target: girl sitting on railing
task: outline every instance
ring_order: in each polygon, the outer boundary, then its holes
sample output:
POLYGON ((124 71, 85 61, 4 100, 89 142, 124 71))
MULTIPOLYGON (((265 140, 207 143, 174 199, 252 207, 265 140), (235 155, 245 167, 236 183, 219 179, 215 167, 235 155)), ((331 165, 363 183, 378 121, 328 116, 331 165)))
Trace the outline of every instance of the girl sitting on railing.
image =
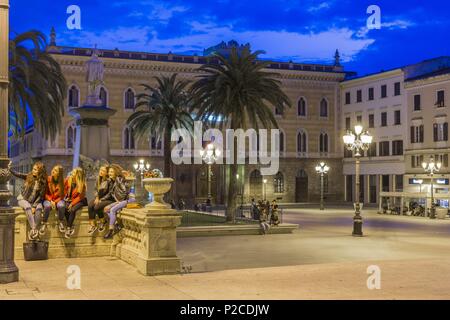
POLYGON ((127 206, 127 204, 135 201, 134 194, 130 194, 130 187, 125 178, 124 170, 118 165, 112 165, 109 170, 109 177, 112 184, 110 191, 110 198, 115 202, 104 208, 105 212, 109 217, 109 231, 105 234, 104 239, 111 239, 115 232, 115 226, 118 212, 127 206))
POLYGON ((45 196, 45 200, 43 204, 44 208, 44 213, 43 222, 39 230, 39 235, 44 235, 48 224, 49 215, 51 210, 56 210, 57 208, 58 214, 59 224, 63 225, 65 215, 64 188, 64 178, 63 167, 60 165, 56 165, 52 170, 50 175, 47 179, 47 190, 45 196))
POLYGON ((17 198, 19 206, 24 209, 31 229, 28 236, 30 240, 37 240, 39 237, 39 233, 37 229, 40 223, 42 211, 43 210, 42 203, 46 192, 47 176, 46 170, 44 164, 40 162, 35 163, 31 172, 27 174, 19 173, 15 171, 11 168, 11 163, 9 166, 9 170, 11 174, 25 181, 20 194, 17 198))
POLYGON ((108 174, 109 166, 102 166, 99 171, 99 174, 96 183, 96 187, 95 198, 90 202, 88 206, 89 216, 89 221, 90 227, 87 234, 91 235, 95 233, 95 231, 103 232, 105 227, 104 208, 114 202, 110 199, 109 192, 111 187, 111 183, 108 174), (96 215, 99 219, 99 224, 96 224, 96 215))
POLYGON ((65 232, 65 237, 69 238, 73 235, 75 230, 73 226, 75 218, 77 213, 82 207, 87 205, 86 192, 86 180, 84 171, 80 168, 74 168, 70 175, 66 180, 65 185, 65 190, 66 198, 65 196, 66 208, 66 214, 67 226, 65 232))

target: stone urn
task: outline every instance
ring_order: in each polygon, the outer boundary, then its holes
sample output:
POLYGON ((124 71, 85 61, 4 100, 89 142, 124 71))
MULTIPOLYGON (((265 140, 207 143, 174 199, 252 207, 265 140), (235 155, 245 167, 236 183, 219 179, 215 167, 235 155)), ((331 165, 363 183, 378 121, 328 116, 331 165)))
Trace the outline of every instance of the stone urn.
POLYGON ((171 205, 166 203, 163 198, 166 193, 170 191, 172 183, 173 183, 174 179, 170 178, 146 178, 142 180, 144 184, 145 189, 150 192, 154 195, 153 201, 145 206, 146 208, 158 210, 159 209, 170 209, 171 205))

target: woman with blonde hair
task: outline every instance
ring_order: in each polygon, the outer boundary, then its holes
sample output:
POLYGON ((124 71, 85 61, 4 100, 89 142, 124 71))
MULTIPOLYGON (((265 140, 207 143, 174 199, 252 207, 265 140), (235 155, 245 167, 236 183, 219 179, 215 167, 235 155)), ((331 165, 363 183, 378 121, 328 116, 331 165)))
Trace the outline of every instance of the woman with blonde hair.
POLYGON ((43 223, 39 231, 39 235, 44 235, 48 224, 49 215, 51 210, 58 210, 58 215, 59 225, 63 225, 65 215, 64 188, 64 168, 60 165, 56 165, 52 170, 50 175, 47 179, 47 190, 45 196, 45 200, 43 204, 44 208, 44 212, 43 223))
POLYGON ((40 223, 42 211, 43 210, 42 203, 46 192, 47 176, 46 170, 44 165, 41 161, 34 164, 31 172, 27 174, 19 173, 11 169, 10 164, 9 167, 11 174, 25 181, 20 194, 17 198, 19 206, 24 209, 31 229, 29 233, 29 240, 37 240, 39 237, 39 233, 37 229, 40 223))
POLYGON ((82 207, 87 205, 86 192, 86 181, 85 172, 80 167, 73 169, 70 175, 65 182, 65 191, 66 215, 67 225, 65 229, 65 237, 70 238, 74 233, 74 228, 73 226, 76 214, 82 207))
POLYGON ((96 183, 95 192, 95 198, 90 201, 88 206, 90 227, 87 234, 91 235, 98 231, 103 232, 105 223, 104 214, 104 208, 113 202, 110 198, 109 192, 111 185, 108 174, 109 168, 108 166, 102 166, 99 171, 96 183), (96 216, 98 216, 100 220, 98 226, 96 223, 96 216))

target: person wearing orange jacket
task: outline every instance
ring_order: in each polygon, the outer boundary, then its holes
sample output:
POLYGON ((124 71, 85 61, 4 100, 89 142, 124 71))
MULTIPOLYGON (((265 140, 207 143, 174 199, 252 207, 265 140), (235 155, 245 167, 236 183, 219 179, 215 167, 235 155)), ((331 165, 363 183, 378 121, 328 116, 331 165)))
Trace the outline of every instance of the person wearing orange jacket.
MULTIPOLYGON (((65 180, 65 197, 66 209, 65 216, 66 214, 67 225, 65 229, 65 237, 69 238, 73 235, 75 230, 73 226, 76 214, 83 206, 87 206, 86 191, 86 180, 84 171, 80 168, 74 168, 69 177, 65 180)), ((64 231, 60 229, 61 233, 64 231)))
POLYGON ((63 226, 63 222, 65 217, 64 186, 64 171, 62 165, 56 165, 52 170, 50 175, 47 179, 47 185, 45 197, 45 200, 43 204, 44 208, 44 213, 43 222, 39 230, 39 235, 44 235, 46 231, 48 225, 48 221, 51 210, 57 209, 58 213, 59 224, 63 226))

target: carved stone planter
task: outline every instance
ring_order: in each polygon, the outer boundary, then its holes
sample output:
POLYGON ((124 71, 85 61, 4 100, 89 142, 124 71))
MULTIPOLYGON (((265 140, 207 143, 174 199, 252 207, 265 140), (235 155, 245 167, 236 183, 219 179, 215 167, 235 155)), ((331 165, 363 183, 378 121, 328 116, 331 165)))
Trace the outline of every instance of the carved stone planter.
POLYGON ((171 184, 175 181, 171 178, 147 178, 142 180, 144 184, 145 189, 149 192, 153 193, 154 197, 154 201, 146 205, 146 208, 152 210, 167 209, 171 207, 170 205, 165 202, 163 198, 165 193, 169 192, 171 188, 171 184))

